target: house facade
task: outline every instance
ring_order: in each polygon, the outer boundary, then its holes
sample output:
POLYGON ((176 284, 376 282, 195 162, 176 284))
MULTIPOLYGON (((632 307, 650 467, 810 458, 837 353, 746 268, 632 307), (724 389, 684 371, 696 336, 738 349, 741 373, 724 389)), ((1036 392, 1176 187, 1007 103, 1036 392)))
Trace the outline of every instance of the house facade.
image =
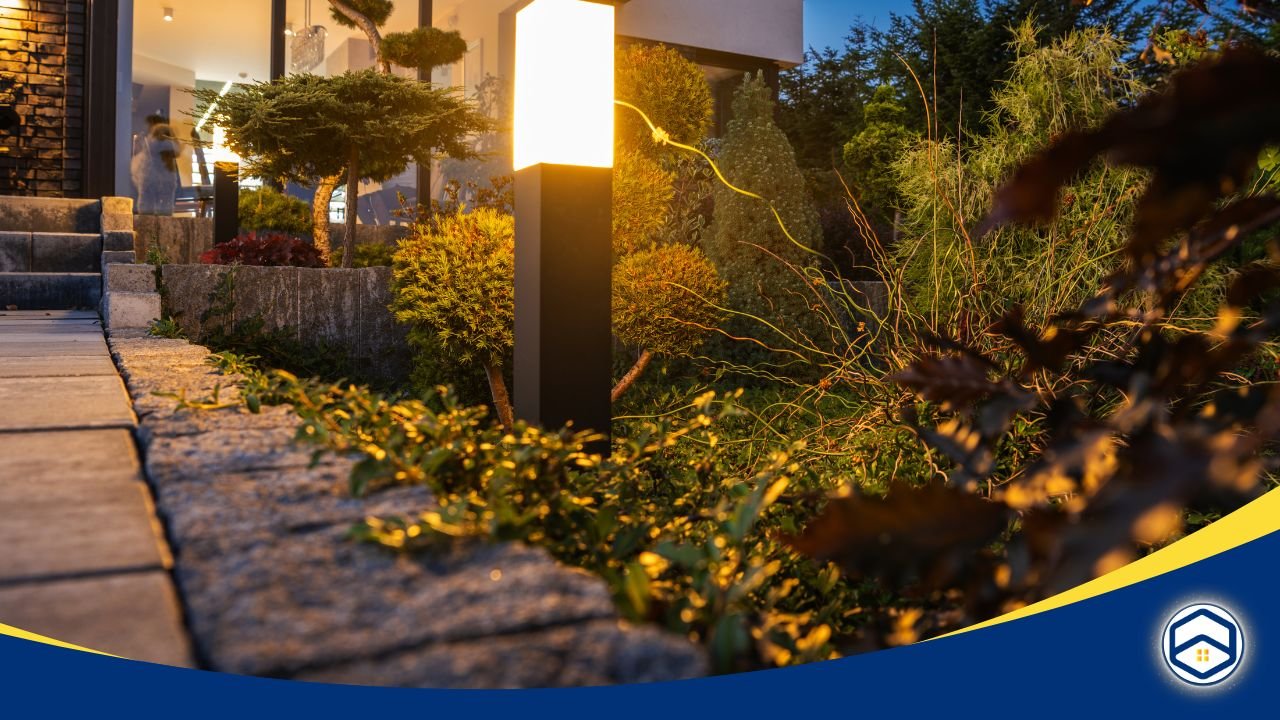
MULTIPOLYGON (((16 126, 0 131, 0 194, 81 197, 132 194, 128 165, 149 114, 168 116, 181 138, 197 136, 208 145, 199 155, 191 151, 179 166, 183 186, 198 186, 214 161, 233 158, 212 126, 195 116, 189 89, 210 87, 232 92, 236 84, 266 80, 296 71, 327 75, 372 66, 371 46, 359 31, 341 26, 331 18, 328 0, 3 0, 0 9, 0 101, 16 110, 16 126)), ((803 0, 617 0, 617 33, 622 43, 661 43, 674 47, 703 68, 715 92, 721 128, 733 89, 744 73, 760 71, 774 83, 780 70, 803 62, 803 0)), ((464 60, 452 66, 437 68, 430 79, 476 95, 482 85, 513 73, 515 15, 529 0, 398 0, 384 30, 391 32, 429 25, 459 32, 470 45, 464 60)), ((386 190, 416 197, 418 188, 442 181, 442 169, 416 169, 386 184, 386 190)), ((378 222, 380 209, 361 207, 362 218, 378 222)))

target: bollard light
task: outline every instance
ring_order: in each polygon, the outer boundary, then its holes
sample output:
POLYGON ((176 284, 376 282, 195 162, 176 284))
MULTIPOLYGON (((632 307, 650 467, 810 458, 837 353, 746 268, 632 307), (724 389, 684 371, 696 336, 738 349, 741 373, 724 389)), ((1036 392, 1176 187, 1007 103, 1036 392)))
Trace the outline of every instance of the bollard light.
POLYGON ((608 434, 611 422, 611 362, 612 178, 614 127, 614 4, 587 0, 534 0, 516 15, 513 140, 515 178, 516 275, 516 314, 514 382, 515 412, 519 418, 553 429, 571 422, 576 429, 608 434))

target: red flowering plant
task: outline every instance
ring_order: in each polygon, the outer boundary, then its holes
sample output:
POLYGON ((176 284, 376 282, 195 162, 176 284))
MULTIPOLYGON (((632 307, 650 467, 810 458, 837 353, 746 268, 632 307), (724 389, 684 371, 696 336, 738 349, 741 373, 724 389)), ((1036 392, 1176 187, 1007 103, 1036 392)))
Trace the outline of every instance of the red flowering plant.
POLYGON ((328 267, 325 259, 315 246, 294 236, 278 232, 247 232, 228 242, 219 244, 199 257, 202 264, 268 266, 283 266, 318 268, 328 267))

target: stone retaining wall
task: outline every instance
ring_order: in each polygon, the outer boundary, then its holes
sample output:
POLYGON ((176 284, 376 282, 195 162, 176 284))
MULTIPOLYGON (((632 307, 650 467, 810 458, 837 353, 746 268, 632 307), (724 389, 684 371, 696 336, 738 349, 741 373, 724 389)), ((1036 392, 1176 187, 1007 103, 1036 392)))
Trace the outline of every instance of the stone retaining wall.
POLYGON ((266 408, 256 416, 239 407, 200 412, 178 409, 174 400, 154 394, 180 392, 193 401, 217 393, 223 402, 237 400, 236 378, 220 375, 207 364, 208 351, 187 342, 146 337, 138 332, 111 332, 110 348, 135 403, 145 467, 175 556, 175 575, 200 664, 212 670, 337 683, 460 688, 544 687, 666 681, 704 674, 706 657, 690 642, 649 627, 629 627, 619 620, 602 580, 559 564, 540 549, 475 541, 445 541, 431 553, 409 557, 347 539, 350 526, 370 515, 406 515, 432 507, 433 498, 425 487, 399 488, 356 500, 345 491, 353 460, 329 455, 312 465, 312 448, 293 444, 297 418, 288 407, 266 408))
POLYGON ((216 321, 240 323, 261 319, 266 330, 286 329, 303 345, 339 347, 374 376, 389 379, 407 377, 411 363, 404 327, 396 323, 390 311, 390 268, 348 269, 194 265, 164 265, 162 270, 166 314, 174 316, 189 338, 204 338, 209 329, 203 321, 222 282, 230 286, 231 317, 216 321), (230 282, 223 280, 231 272, 230 282))

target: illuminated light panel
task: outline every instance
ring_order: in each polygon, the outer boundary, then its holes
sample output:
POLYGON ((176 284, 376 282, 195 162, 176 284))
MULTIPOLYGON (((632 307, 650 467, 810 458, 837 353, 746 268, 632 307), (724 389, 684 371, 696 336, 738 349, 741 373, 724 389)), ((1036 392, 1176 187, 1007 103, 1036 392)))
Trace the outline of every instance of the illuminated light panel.
POLYGON ((584 0, 536 0, 516 14, 516 28, 513 148, 514 169, 520 170, 540 163, 605 168, 612 167, 614 148, 614 68, 615 12, 612 5, 584 0))

